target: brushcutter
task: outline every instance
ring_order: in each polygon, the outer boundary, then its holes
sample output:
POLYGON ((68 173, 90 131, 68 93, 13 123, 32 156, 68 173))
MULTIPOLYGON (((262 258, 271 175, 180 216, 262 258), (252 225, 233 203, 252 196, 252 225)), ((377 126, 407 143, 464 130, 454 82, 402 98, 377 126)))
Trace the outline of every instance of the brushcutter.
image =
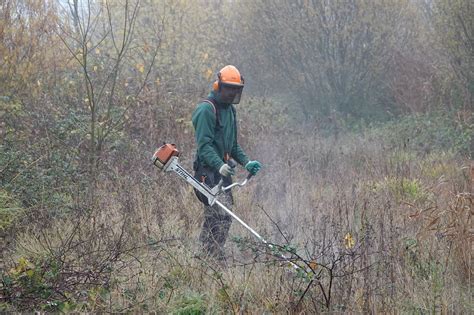
MULTIPOLYGON (((208 200, 209 205, 212 205, 216 204, 230 215, 256 237, 260 241, 272 250, 276 250, 275 246, 269 243, 260 235, 218 200, 218 196, 224 192, 234 187, 242 187, 246 185, 252 176, 250 173, 242 182, 237 182, 224 187, 222 178, 215 187, 210 187, 194 178, 188 171, 179 164, 178 160, 180 152, 176 148, 175 144, 164 144, 156 150, 152 158, 153 164, 158 167, 161 171, 170 172, 174 172, 204 195, 208 200)), ((300 270, 305 271, 304 269, 293 262, 288 258, 281 254, 277 255, 288 263, 296 270, 300 269, 300 270)))

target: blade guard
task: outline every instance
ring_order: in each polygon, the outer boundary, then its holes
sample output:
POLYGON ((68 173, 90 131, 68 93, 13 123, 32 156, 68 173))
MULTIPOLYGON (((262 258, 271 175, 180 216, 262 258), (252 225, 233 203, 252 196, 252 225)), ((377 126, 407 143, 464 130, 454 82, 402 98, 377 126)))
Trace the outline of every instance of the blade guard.
POLYGON ((168 161, 174 156, 179 156, 179 152, 176 148, 176 144, 163 144, 162 146, 157 149, 153 155, 152 160, 154 165, 158 167, 161 171, 162 170, 168 161))

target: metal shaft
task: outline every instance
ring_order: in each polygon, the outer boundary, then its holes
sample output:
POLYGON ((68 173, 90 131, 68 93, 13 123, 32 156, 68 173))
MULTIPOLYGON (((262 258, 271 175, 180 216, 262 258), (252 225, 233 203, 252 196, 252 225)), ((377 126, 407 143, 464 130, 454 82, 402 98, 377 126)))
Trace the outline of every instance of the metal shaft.
MULTIPOLYGON (((273 250, 275 247, 271 244, 270 244, 260 235, 242 220, 217 199, 216 198, 215 203, 218 205, 236 220, 249 231, 263 243, 273 250)), ((303 268, 290 261, 288 258, 281 254, 279 254, 280 257, 286 261, 291 264, 291 266, 295 269, 301 269, 303 268)))
MULTIPOLYGON (((242 220, 217 199, 212 190, 208 187, 201 183, 197 180, 185 169, 178 163, 178 158, 173 156, 164 167, 163 170, 169 172, 171 171, 175 173, 202 193, 207 197, 210 205, 212 205, 215 203, 219 206, 236 220, 256 237, 263 243, 273 250, 276 247, 269 243, 260 235, 242 220)), ((282 259, 286 261, 295 269, 300 269, 304 271, 304 269, 291 261, 288 258, 281 254, 279 255, 282 259)), ((223 188, 227 190, 235 186, 242 186, 246 184, 250 176, 248 176, 246 180, 242 183, 236 183, 223 188)))

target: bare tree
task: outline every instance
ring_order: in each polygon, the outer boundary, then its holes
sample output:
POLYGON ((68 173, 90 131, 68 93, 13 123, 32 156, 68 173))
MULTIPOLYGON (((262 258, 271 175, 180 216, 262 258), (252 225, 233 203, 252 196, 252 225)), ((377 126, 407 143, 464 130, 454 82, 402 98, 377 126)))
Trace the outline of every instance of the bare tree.
MULTIPOLYGON (((136 38, 136 27, 141 6, 141 0, 109 1, 98 2, 91 0, 72 0, 64 11, 64 17, 59 25, 61 31, 58 34, 73 59, 79 66, 78 72, 81 78, 80 93, 84 94, 80 99, 86 106, 88 117, 87 137, 89 142, 88 149, 88 160, 92 192, 97 179, 100 162, 106 143, 113 133, 121 129, 128 118, 127 114, 136 103, 140 94, 147 83, 158 52, 160 42, 150 43, 146 42, 141 38, 136 38)), ((159 34, 155 34, 156 38, 160 39, 159 34)))

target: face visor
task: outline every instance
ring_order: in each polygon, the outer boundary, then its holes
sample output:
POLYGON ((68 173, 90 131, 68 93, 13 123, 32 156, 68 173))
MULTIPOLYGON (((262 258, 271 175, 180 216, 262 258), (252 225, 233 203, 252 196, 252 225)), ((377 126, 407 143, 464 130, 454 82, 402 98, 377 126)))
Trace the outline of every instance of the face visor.
POLYGON ((232 84, 221 82, 219 84, 219 91, 220 101, 227 104, 238 104, 240 101, 243 88, 243 84, 232 84))

